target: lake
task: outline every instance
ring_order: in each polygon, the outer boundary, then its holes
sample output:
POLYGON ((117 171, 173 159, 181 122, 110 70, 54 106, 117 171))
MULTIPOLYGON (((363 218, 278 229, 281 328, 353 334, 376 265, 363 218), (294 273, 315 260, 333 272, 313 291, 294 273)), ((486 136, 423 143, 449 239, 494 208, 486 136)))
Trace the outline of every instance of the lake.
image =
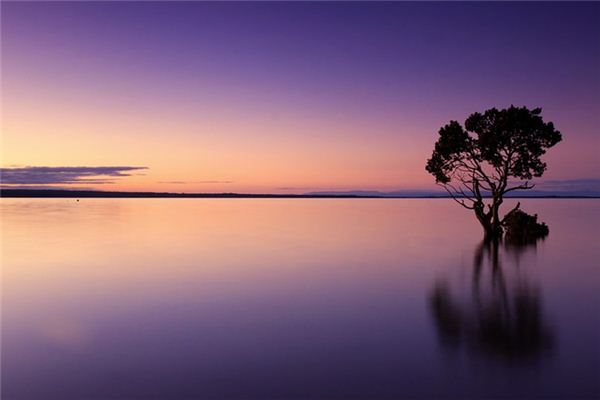
MULTIPOLYGON (((521 199, 523 210, 537 214, 551 229, 546 240, 525 247, 482 245, 480 228, 472 215, 448 199, 80 199, 6 199, 1 199, 2 289, 1 383, 2 399, 231 399, 570 398, 600 397, 600 225, 600 199, 521 199)), ((510 199, 504 206, 505 211, 516 202, 510 199)))

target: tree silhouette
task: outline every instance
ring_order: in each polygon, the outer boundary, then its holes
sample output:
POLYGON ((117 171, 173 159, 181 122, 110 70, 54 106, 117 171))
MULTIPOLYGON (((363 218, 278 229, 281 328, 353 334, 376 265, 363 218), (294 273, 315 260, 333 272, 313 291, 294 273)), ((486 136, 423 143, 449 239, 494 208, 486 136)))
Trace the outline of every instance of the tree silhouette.
POLYGON ((454 200, 462 206, 473 211, 484 230, 485 236, 490 238, 502 236, 502 221, 498 211, 505 195, 516 190, 526 190, 535 187, 529 181, 534 177, 541 177, 548 166, 541 159, 548 149, 562 140, 562 134, 555 129, 553 123, 543 121, 540 108, 512 107, 500 110, 493 108, 482 113, 474 113, 467 118, 463 128, 458 121, 451 121, 439 130, 439 135, 431 158, 427 161, 426 170, 435 177, 436 183, 444 187, 454 200), (487 204, 483 201, 486 196, 490 199, 487 204))

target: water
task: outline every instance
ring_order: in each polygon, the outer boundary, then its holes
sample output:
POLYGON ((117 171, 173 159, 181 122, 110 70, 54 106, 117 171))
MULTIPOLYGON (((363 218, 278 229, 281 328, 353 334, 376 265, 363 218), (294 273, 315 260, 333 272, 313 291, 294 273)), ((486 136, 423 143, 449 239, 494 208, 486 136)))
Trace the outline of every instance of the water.
POLYGON ((2 399, 135 399, 472 398, 591 398, 600 396, 600 278, 599 274, 600 200, 523 200, 523 208, 550 224, 550 235, 545 241, 525 248, 481 246, 480 229, 471 214, 447 200, 342 199, 80 199, 1 199, 2 235, 2 399))

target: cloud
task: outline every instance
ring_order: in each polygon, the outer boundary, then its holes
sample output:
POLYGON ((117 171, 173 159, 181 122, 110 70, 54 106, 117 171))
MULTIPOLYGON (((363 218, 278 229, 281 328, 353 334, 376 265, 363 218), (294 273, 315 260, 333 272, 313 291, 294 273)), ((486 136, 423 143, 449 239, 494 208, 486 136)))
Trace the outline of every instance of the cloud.
POLYGON ((7 184, 9 185, 0 184, 0 189, 2 190, 11 189, 16 190, 14 189, 21 190, 69 190, 73 191, 82 190, 90 190, 90 187, 80 186, 67 186, 45 185, 15 185, 7 184))
POLYGON ((26 166, 28 167, 8 168, 0 168, 0 182, 4 185, 40 185, 63 184, 102 184, 113 183, 116 178, 131 176, 131 171, 147 169, 147 167, 123 166, 93 167, 38 167, 26 166))
POLYGON ((283 186, 281 187, 277 187, 274 189, 279 190, 293 191, 312 190, 317 190, 317 188, 311 187, 295 187, 287 186, 283 186))
POLYGON ((159 181, 156 183, 165 184, 229 184, 234 183, 234 181, 226 180, 203 180, 199 181, 159 181))

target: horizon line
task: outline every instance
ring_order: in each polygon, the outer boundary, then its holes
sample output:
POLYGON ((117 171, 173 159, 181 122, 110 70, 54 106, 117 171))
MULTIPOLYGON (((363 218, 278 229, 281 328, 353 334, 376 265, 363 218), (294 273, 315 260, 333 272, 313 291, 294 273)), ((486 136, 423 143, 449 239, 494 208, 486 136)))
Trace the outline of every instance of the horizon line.
MULTIPOLYGON (((421 195, 415 194, 394 194, 382 192, 369 192, 365 190, 363 194, 347 192, 318 192, 295 194, 261 193, 211 192, 200 193, 133 191, 105 191, 92 189, 88 190, 50 189, 21 189, 0 188, 0 198, 88 198, 379 198, 383 199, 402 198, 408 199, 439 198, 447 199, 453 197, 444 193, 425 193, 421 195)), ((506 198, 524 199, 529 198, 600 198, 600 194, 570 194, 566 191, 563 195, 555 192, 542 193, 538 191, 528 194, 524 193, 506 196, 506 198)))

